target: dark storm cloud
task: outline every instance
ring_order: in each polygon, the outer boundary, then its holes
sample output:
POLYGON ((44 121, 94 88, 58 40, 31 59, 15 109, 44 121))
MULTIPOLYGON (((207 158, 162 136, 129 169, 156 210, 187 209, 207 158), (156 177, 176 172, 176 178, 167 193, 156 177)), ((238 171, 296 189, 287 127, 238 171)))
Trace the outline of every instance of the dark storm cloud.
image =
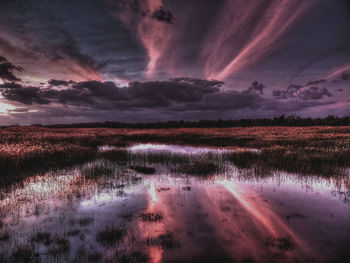
POLYGON ((274 90, 272 94, 275 97, 279 99, 290 99, 313 100, 319 100, 324 98, 325 97, 331 97, 334 95, 327 88, 321 87, 323 88, 312 86, 305 86, 305 87, 298 85, 289 85, 287 89, 283 90, 274 90))
POLYGON ((11 88, 7 89, 0 86, 2 96, 11 101, 14 101, 22 103, 26 105, 39 104, 48 104, 51 102, 50 101, 44 98, 43 99, 40 89, 41 88, 28 86, 29 87, 23 87, 23 86, 15 88, 11 88))
POLYGON ((212 81, 184 78, 179 78, 166 81, 140 82, 131 82, 128 87, 119 87, 113 82, 100 82, 96 81, 74 82, 69 82, 54 80, 49 80, 49 85, 54 86, 64 86, 69 88, 62 89, 44 88, 26 86, 16 83, 6 83, 0 86, 1 93, 5 98, 25 104, 44 104, 57 103, 80 106, 90 106, 97 109, 108 108, 112 109, 125 108, 151 108, 166 107, 175 104, 202 101, 204 96, 211 93, 219 93, 222 82, 212 80, 212 81))
POLYGON ((255 81, 251 83, 251 84, 245 92, 246 93, 258 93, 263 94, 263 92, 265 88, 265 86, 261 83, 257 82, 259 81, 255 81))
POLYGON ((311 87, 303 89, 300 93, 299 96, 302 100, 317 100, 321 99, 325 97, 332 97, 333 95, 327 88, 311 87))
POLYGON ((273 91, 272 95, 280 99, 284 99, 293 98, 297 97, 297 93, 301 88, 302 90, 302 86, 298 85, 290 85, 284 90, 273 90, 273 91))
MULTIPOLYGON (((263 89, 260 83, 256 82, 247 90, 241 92, 237 91, 226 91, 222 89, 223 82, 212 80, 206 80, 186 78, 177 78, 166 81, 132 82, 126 87, 121 87, 112 82, 84 81, 86 82, 71 82, 66 86, 61 86, 57 90, 56 85, 48 88, 29 87, 14 83, 11 86, 9 83, 0 85, 1 94, 9 100, 20 102, 27 105, 50 105, 54 107, 61 106, 68 106, 77 109, 84 109, 88 111, 95 111, 122 112, 126 113, 136 112, 140 113, 145 112, 152 112, 155 118, 165 114, 168 116, 174 116, 181 115, 193 112, 206 112, 212 116, 215 112, 227 112, 241 110, 255 110, 294 111, 323 104, 315 100, 324 96, 325 92, 321 89, 320 90, 311 88, 307 91, 303 91, 299 96, 301 101, 297 102, 280 102, 274 99, 263 97, 261 93, 263 89), (302 101, 312 100, 315 102, 302 102, 302 101)), ((289 87, 290 90, 299 91, 302 87, 296 86, 292 88, 289 87)))
POLYGON ((306 86, 315 85, 323 83, 327 81, 328 80, 322 79, 318 80, 316 80, 307 82, 306 86))
POLYGON ((48 81, 48 84, 51 86, 67 86, 74 83, 74 81, 70 81, 58 80, 52 79, 48 81))
POLYGON ((159 21, 164 22, 169 24, 173 24, 174 22, 174 17, 172 13, 163 6, 161 6, 153 12, 151 17, 159 21))
POLYGON ((0 63, 5 62, 8 60, 4 57, 0 56, 0 63))
POLYGON ((2 57, 0 57, 0 79, 7 81, 20 81, 20 78, 16 77, 16 76, 13 71, 17 71, 20 72, 24 70, 20 67, 16 66, 9 62, 8 62, 6 58, 2 57))
POLYGON ((230 91, 225 92, 218 92, 204 96, 202 100, 191 103, 175 105, 173 105, 172 110, 177 111, 185 112, 192 111, 217 111, 230 110, 247 109, 251 109, 255 110, 262 107, 266 99, 262 97, 257 94, 249 94, 244 92, 230 91))
POLYGON ((254 1, 228 0, 179 0, 173 1, 157 0, 0 0, 0 56, 0 63, 4 65, 0 77, 7 82, 0 87, 2 95, 1 102, 17 105, 21 103, 34 110, 23 114, 46 121, 48 116, 67 118, 72 122, 81 120, 82 116, 95 120, 118 119, 129 121, 141 121, 145 118, 167 120, 175 118, 240 118, 251 112, 251 116, 274 116, 282 113, 314 111, 337 100, 338 104, 331 107, 347 107, 341 102, 349 96, 348 81, 350 77, 348 65, 350 54, 349 16, 346 8, 350 7, 347 0, 332 1, 302 0, 289 1, 269 0, 254 1), (287 87, 288 83, 304 83, 283 89, 271 91, 280 85, 287 87), (197 78, 218 79, 226 79, 226 83, 203 80, 197 78), (26 69, 25 74, 20 73, 18 65, 26 69), (266 87, 258 82, 249 83, 256 79, 262 80, 266 87), (184 75, 191 78, 169 79, 184 75), (343 95, 335 91, 344 89, 343 95), (158 79, 168 79, 168 81, 155 81, 158 79))
POLYGON ((350 80, 350 72, 344 72, 342 75, 342 80, 350 80))
POLYGON ((18 83, 12 82, 6 82, 8 83, 1 84, 0 87, 0 91, 4 89, 17 89, 22 88, 22 85, 18 83))
POLYGON ((121 108, 125 109, 142 108, 151 108, 168 107, 172 105, 177 104, 201 101, 206 94, 214 93, 218 93, 220 86, 224 83, 217 81, 212 81, 184 78, 180 78, 167 81, 135 82, 130 83, 128 87, 118 87, 114 82, 104 82, 92 81, 80 82, 72 84, 68 90, 47 90, 43 91, 42 96, 58 102, 66 104, 85 105, 93 105, 97 108, 107 108, 116 109, 121 108))
POLYGON ((146 0, 121 0, 117 1, 105 1, 108 3, 118 11, 123 12, 127 11, 129 15, 133 14, 133 19, 142 19, 146 17, 149 17, 161 22, 172 24, 174 23, 175 18, 172 12, 163 5, 161 4, 154 10, 150 10, 146 0))
POLYGON ((178 78, 176 79, 172 79, 168 81, 137 82, 130 83, 128 90, 132 97, 141 98, 145 99, 150 101, 155 99, 163 103, 167 104, 171 104, 171 102, 191 102, 198 101, 202 100, 205 94, 216 93, 220 91, 219 87, 220 88, 223 82, 212 80, 212 81, 196 79, 182 78, 178 78))

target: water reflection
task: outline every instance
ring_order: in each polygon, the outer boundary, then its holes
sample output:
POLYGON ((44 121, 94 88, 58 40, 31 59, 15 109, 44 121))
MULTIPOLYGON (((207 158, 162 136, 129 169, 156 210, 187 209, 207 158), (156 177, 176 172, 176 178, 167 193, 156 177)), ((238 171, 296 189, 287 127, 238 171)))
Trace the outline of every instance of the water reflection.
POLYGON ((315 176, 304 176, 273 171, 267 176, 261 177, 248 169, 238 169, 220 156, 226 152, 207 148, 196 149, 192 147, 172 146, 156 146, 147 144, 134 146, 128 149, 128 155, 118 152, 115 159, 101 157, 97 160, 69 170, 55 171, 29 178, 1 190, 0 199, 0 261, 35 262, 102 262, 106 261, 121 262, 280 262, 347 261, 350 257, 347 246, 350 240, 349 176, 324 178, 315 176), (205 173, 207 166, 197 166, 201 163, 214 162, 220 169, 210 170, 210 176, 205 173), (186 169, 178 168, 190 165, 192 169, 205 169, 199 173, 186 173, 186 169), (153 155, 163 151, 173 154, 170 159, 153 155), (147 167, 153 168, 155 172, 145 173, 147 167))
POLYGON ((228 150, 213 148, 205 147, 201 147, 183 146, 177 145, 155 144, 137 144, 132 146, 131 146, 127 149, 132 152, 145 152, 149 151, 156 152, 163 152, 177 154, 202 154, 212 152, 222 153, 223 152, 228 152, 228 150))

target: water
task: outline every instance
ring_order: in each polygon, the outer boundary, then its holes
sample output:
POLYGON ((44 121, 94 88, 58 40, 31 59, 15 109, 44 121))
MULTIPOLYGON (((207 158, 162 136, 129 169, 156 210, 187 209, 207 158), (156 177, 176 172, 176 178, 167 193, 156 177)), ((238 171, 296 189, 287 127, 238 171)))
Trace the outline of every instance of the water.
POLYGON ((0 195, 0 261, 85 262, 104 261, 123 262, 348 262, 350 258, 348 247, 350 243, 350 182, 350 176, 326 178, 273 171, 262 176, 249 169, 239 169, 221 157, 225 152, 217 149, 174 146, 155 146, 147 144, 129 147, 127 151, 129 155, 127 161, 100 159, 69 170, 52 171, 45 174, 27 178, 18 183, 2 188, 0 195), (183 168, 191 161, 221 162, 217 169, 199 174, 187 174, 183 168), (136 167, 154 168, 156 172, 144 172, 136 167), (167 158, 154 158, 166 152, 167 158))
MULTIPOLYGON (((150 151, 154 153, 167 153, 191 155, 209 153, 220 153, 231 152, 235 150, 220 149, 220 148, 201 147, 185 146, 179 145, 157 144, 147 143, 145 144, 136 144, 129 147, 125 148, 127 150, 135 153, 140 152, 148 152, 150 151)), ((120 149, 120 148, 114 146, 104 145, 99 147, 99 152, 105 152, 120 149)), ((261 151, 257 149, 244 149, 244 151, 255 152, 253 153, 258 153, 261 151)))

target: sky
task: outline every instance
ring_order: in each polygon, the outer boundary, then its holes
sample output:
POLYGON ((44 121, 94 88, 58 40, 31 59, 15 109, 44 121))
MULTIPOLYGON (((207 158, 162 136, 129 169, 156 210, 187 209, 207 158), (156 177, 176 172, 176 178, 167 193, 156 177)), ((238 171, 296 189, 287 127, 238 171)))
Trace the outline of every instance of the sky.
POLYGON ((0 125, 22 124, 20 125, 112 121, 139 122, 182 120, 261 118, 295 114, 304 117, 344 116, 350 113, 350 1, 344 0, 145 0, 0 0, 0 125))

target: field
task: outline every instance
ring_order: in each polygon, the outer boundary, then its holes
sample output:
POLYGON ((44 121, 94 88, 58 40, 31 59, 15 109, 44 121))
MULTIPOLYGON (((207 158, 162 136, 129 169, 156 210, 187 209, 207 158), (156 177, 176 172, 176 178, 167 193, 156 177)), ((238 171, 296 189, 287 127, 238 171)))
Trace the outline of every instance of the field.
POLYGON ((350 165, 350 127, 276 127, 212 128, 208 129, 200 128, 154 129, 115 129, 95 128, 73 129, 55 129, 36 127, 12 127, 0 130, 0 167, 2 176, 13 175, 18 176, 19 172, 32 170, 36 171, 58 166, 59 167, 83 162, 98 155, 98 146, 104 145, 117 146, 124 146, 136 143, 143 143, 147 142, 198 146, 221 147, 238 150, 230 156, 232 162, 241 167, 257 167, 262 164, 269 167, 290 172, 309 173, 315 173, 327 176, 342 172, 342 169, 350 165), (255 149, 259 150, 259 154, 246 149, 255 149))
POLYGON ((271 127, 225 128, 133 129, 11 127, 0 130, 0 262, 148 262, 152 263, 169 262, 267 262, 349 262, 350 254, 348 249, 350 229, 348 222, 350 215, 350 127, 271 127))

